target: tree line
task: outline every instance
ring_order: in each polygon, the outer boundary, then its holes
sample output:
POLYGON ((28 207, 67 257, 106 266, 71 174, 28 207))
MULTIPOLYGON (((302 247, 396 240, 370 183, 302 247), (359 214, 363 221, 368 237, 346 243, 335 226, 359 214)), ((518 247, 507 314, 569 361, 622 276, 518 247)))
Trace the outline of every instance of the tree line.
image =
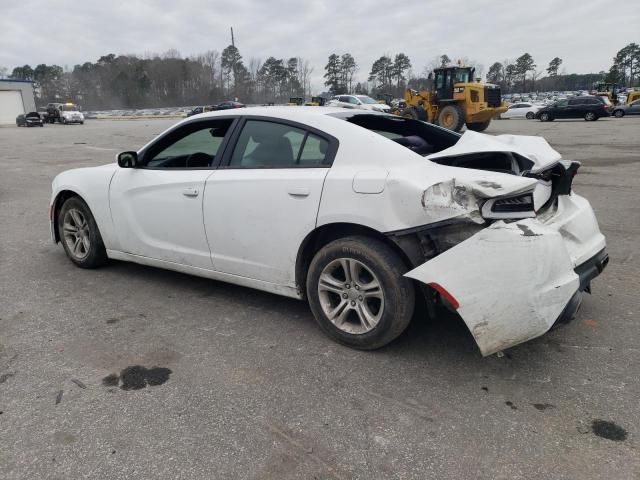
MULTIPOLYGON (((251 58, 246 62, 236 46, 230 45, 220 52, 213 50, 187 57, 172 49, 162 54, 130 55, 105 54, 94 63, 88 62, 66 69, 57 65, 17 66, 11 72, 7 78, 34 81, 39 104, 55 101, 75 101, 87 109, 140 108, 209 104, 235 98, 245 103, 287 102, 290 97, 308 98, 321 90, 312 91, 311 80, 314 68, 309 61, 301 57, 279 58, 271 56, 265 59, 251 58)), ((604 80, 626 86, 640 86, 640 47, 634 42, 618 51, 608 72, 585 74, 568 74, 560 70, 564 60, 558 57, 551 59, 546 68, 539 70, 534 58, 527 52, 517 58, 494 62, 487 71, 486 81, 500 85, 504 93, 512 92, 590 89, 594 82, 604 80)), ((362 80, 356 79, 360 67, 353 55, 348 53, 331 53, 323 70, 325 94, 356 93, 375 95, 383 93, 401 97, 406 87, 417 89, 426 88, 429 84, 428 76, 435 68, 461 64, 475 67, 477 78, 483 75, 484 66, 472 59, 464 58, 454 62, 447 54, 438 55, 424 67, 420 74, 414 74, 411 61, 405 53, 385 54, 376 59, 362 80)), ((7 69, 0 68, 0 77, 7 76, 7 69)))
POLYGON ((569 74, 559 71, 563 61, 559 56, 551 59, 544 70, 539 70, 533 58, 528 52, 513 60, 507 59, 501 62, 495 62, 489 68, 486 78, 488 82, 500 85, 503 92, 552 91, 560 91, 584 89, 590 90, 597 81, 605 81, 625 87, 633 87, 640 86, 640 47, 635 43, 631 43, 617 52, 613 59, 613 63, 608 72, 602 71, 597 73, 581 74, 569 74), (546 72, 546 77, 542 75, 546 72))
POLYGON ((149 54, 144 56, 107 54, 101 57, 94 63, 87 62, 66 70, 57 65, 39 65, 33 68, 29 65, 14 68, 8 78, 34 81, 39 104, 60 101, 73 101, 88 109, 140 108, 210 104, 236 98, 246 103, 283 102, 294 96, 306 97, 310 92, 310 77, 314 69, 308 61, 300 57, 281 59, 270 57, 265 60, 253 57, 246 64, 237 47, 230 45, 221 52, 213 50, 189 57, 182 57, 177 50, 170 50, 162 54, 149 54))

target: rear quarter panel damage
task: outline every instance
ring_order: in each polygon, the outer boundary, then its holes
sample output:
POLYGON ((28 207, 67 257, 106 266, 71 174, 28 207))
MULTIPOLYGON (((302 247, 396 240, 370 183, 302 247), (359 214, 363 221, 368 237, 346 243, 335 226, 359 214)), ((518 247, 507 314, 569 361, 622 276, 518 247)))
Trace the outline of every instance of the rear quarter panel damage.
POLYGON ((409 272, 405 275, 426 284, 434 282, 439 284, 455 297, 459 304, 458 312, 474 337, 482 354, 486 356, 539 336, 548 331, 579 287, 579 280, 560 233, 533 218, 510 223, 498 221, 470 238, 409 272))

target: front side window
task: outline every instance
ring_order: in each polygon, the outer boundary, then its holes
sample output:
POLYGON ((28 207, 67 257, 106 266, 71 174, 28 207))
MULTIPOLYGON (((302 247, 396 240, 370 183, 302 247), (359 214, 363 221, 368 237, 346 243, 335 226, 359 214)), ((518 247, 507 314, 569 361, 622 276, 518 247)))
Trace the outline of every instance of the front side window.
POLYGON ((170 133, 166 139, 160 141, 156 149, 152 146, 142 162, 147 168, 207 168, 211 167, 227 132, 232 124, 232 119, 189 124, 175 132, 170 133))
POLYGON ((565 100, 560 100, 556 103, 556 107, 566 107, 568 104, 568 100, 564 99, 565 100))
POLYGON ((229 166, 238 168, 309 167, 325 165, 326 155, 328 144, 325 140, 300 128, 278 123, 258 120, 248 120, 239 136, 229 166))

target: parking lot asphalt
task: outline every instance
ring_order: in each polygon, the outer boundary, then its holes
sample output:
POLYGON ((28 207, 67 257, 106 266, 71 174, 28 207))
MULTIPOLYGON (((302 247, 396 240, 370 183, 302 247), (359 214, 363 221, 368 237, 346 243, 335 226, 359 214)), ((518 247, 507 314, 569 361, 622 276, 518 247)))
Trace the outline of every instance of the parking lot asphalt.
POLYGON ((628 479, 640 477, 640 316, 640 118, 544 122, 521 120, 495 121, 486 133, 541 134, 566 157, 584 162, 574 182, 576 191, 591 200, 609 245, 610 265, 594 282, 574 322, 499 355, 482 358, 465 326, 454 318, 415 319, 407 332, 389 346, 374 352, 359 352, 333 343, 321 333, 305 303, 236 286, 118 261, 98 270, 77 269, 50 240, 47 213, 52 178, 65 169, 109 163, 118 151, 136 149, 174 122, 168 120, 88 121, 82 126, 47 125, 43 128, 0 127, 0 479, 161 479, 314 479, 628 479))

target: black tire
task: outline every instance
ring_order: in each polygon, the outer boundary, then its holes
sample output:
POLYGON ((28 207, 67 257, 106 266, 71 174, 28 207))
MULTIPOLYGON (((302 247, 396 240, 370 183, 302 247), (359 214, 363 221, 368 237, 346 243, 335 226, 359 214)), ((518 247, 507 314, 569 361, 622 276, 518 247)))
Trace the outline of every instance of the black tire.
POLYGON ((462 110, 458 105, 454 104, 450 104, 443 107, 440 111, 438 115, 438 125, 444 128, 454 131, 459 132, 464 125, 464 114, 462 110))
POLYGON ((481 132, 487 129, 491 122, 491 120, 488 120, 484 122, 467 123, 466 125, 467 129, 478 132, 481 132))
POLYGON ((624 110, 615 110, 613 114, 616 118, 622 118, 625 114, 624 110))
POLYGON ((593 112, 586 112, 584 115, 585 122, 586 121, 594 121, 598 119, 598 115, 593 112))
POLYGON ((535 115, 533 112, 527 112, 525 116, 528 120, 534 119, 535 115))
MULTIPOLYGON (((362 350, 373 350, 388 344, 400 335, 410 323, 415 306, 415 290, 411 280, 403 276, 408 269, 402 260, 389 246, 378 240, 363 236, 352 236, 336 240, 326 245, 316 253, 309 267, 306 288, 310 307, 321 329, 331 338, 339 343, 362 350), (347 312, 341 328, 332 322, 325 312, 325 308, 332 309, 336 305, 330 305, 329 298, 325 292, 324 302, 319 289, 321 275, 340 259, 346 259, 363 267, 359 272, 373 273, 373 277, 368 277, 379 284, 383 300, 377 312, 379 316, 378 322, 368 330, 359 323, 357 310, 361 308, 356 302, 364 303, 362 296, 358 298, 356 290, 363 293, 367 282, 359 283, 362 278, 350 285, 350 289, 343 289, 346 293, 341 294, 330 292, 336 302, 342 304, 345 297, 345 306, 342 310, 347 312), (358 332, 348 332, 344 329, 360 329, 366 331, 358 332)), ((349 281, 348 277, 339 281, 349 281)))
POLYGON ((426 121, 426 115, 423 109, 415 106, 411 106, 404 109, 401 115, 406 118, 410 118, 416 120, 426 121))
POLYGON ((93 216, 89 208, 85 202, 78 197, 71 197, 66 200, 60 209, 57 219, 56 219, 61 242, 67 255, 72 262, 79 267, 84 268, 97 268, 107 263, 108 259, 103 241, 100 232, 93 216), (79 234, 69 233, 65 230, 65 218, 69 215, 71 221, 68 226, 73 226, 77 223, 74 219, 73 211, 80 212, 86 226, 79 229, 79 234), (78 239, 79 236, 86 237, 89 245, 87 249, 85 241, 78 241, 82 251, 77 253, 73 251, 73 238, 78 239))
POLYGON ((548 113, 546 112, 544 112, 540 114, 539 118, 541 122, 553 121, 553 117, 548 113))

